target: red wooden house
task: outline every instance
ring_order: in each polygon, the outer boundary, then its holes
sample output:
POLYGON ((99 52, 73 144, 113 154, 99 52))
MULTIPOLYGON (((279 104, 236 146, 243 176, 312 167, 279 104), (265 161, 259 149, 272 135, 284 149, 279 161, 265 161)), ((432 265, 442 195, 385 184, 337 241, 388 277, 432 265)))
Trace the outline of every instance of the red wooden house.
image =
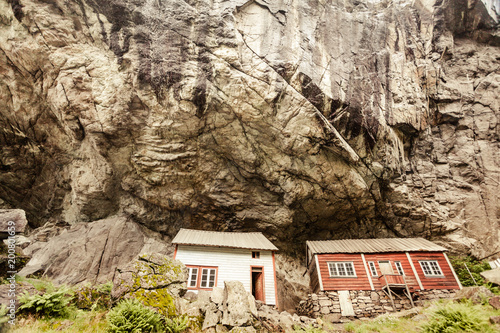
POLYGON ((388 238, 386 239, 362 239, 318 241, 307 241, 307 265, 311 280, 311 288, 313 292, 324 291, 359 290, 403 289, 407 292, 430 289, 462 289, 461 285, 454 271, 446 254, 447 249, 422 238, 388 238))

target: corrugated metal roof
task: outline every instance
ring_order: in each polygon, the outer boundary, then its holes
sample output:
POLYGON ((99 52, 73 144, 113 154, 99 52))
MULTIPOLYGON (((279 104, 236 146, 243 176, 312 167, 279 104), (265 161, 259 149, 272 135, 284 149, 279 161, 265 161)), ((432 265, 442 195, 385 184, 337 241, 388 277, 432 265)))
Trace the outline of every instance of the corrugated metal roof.
POLYGON ((269 250, 276 251, 279 249, 274 245, 260 232, 223 232, 207 231, 187 229, 181 229, 172 241, 173 244, 195 245, 210 246, 223 247, 240 248, 260 250, 269 250))
POLYGON ((447 249, 422 238, 382 238, 380 239, 359 239, 337 240, 315 241, 307 241, 306 244, 313 254, 332 253, 367 253, 390 252, 419 252, 423 251, 427 252, 436 251, 447 251, 447 249))

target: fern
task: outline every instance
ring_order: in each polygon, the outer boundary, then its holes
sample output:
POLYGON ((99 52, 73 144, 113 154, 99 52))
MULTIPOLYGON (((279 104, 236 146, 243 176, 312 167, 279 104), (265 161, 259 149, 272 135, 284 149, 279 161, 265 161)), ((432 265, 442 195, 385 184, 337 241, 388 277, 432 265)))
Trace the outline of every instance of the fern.
POLYGON ((185 315, 181 316, 175 317, 165 319, 165 327, 168 333, 179 333, 187 329, 189 325, 190 321, 189 317, 185 315))
POLYGON ((38 294, 30 295, 26 292, 20 297, 19 302, 21 305, 18 311, 50 317, 65 317, 68 313, 68 306, 73 297, 73 293, 71 289, 63 286, 55 291, 40 295, 38 294))
POLYGON ((485 323, 480 316, 476 308, 470 304, 458 303, 453 303, 443 306, 434 311, 430 321, 422 327, 424 333, 438 333, 473 332, 485 332, 485 323))
POLYGON ((122 301, 108 313, 107 319, 108 323, 108 332, 119 333, 159 332, 164 330, 164 326, 162 320, 162 316, 158 314, 135 299, 127 299, 122 301))

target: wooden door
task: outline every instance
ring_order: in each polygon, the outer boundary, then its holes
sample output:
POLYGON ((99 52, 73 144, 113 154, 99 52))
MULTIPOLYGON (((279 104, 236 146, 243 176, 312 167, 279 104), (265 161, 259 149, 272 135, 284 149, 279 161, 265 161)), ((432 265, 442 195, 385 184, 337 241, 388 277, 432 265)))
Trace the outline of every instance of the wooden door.
POLYGON ((263 267, 252 267, 251 271, 252 279, 252 294, 255 298, 257 300, 261 301, 265 303, 264 286, 264 284, 263 267))
POLYGON ((390 261, 379 261, 379 266, 381 274, 382 275, 393 274, 393 270, 390 261))

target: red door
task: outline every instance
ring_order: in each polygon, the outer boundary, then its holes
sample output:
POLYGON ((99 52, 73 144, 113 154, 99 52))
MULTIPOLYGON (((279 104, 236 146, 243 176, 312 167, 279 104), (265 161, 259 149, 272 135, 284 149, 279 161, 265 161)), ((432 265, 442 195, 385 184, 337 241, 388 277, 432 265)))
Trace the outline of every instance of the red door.
POLYGON ((252 294, 255 298, 255 299, 260 301, 265 302, 264 288, 264 284, 263 267, 252 267, 251 269, 252 281, 252 294))

